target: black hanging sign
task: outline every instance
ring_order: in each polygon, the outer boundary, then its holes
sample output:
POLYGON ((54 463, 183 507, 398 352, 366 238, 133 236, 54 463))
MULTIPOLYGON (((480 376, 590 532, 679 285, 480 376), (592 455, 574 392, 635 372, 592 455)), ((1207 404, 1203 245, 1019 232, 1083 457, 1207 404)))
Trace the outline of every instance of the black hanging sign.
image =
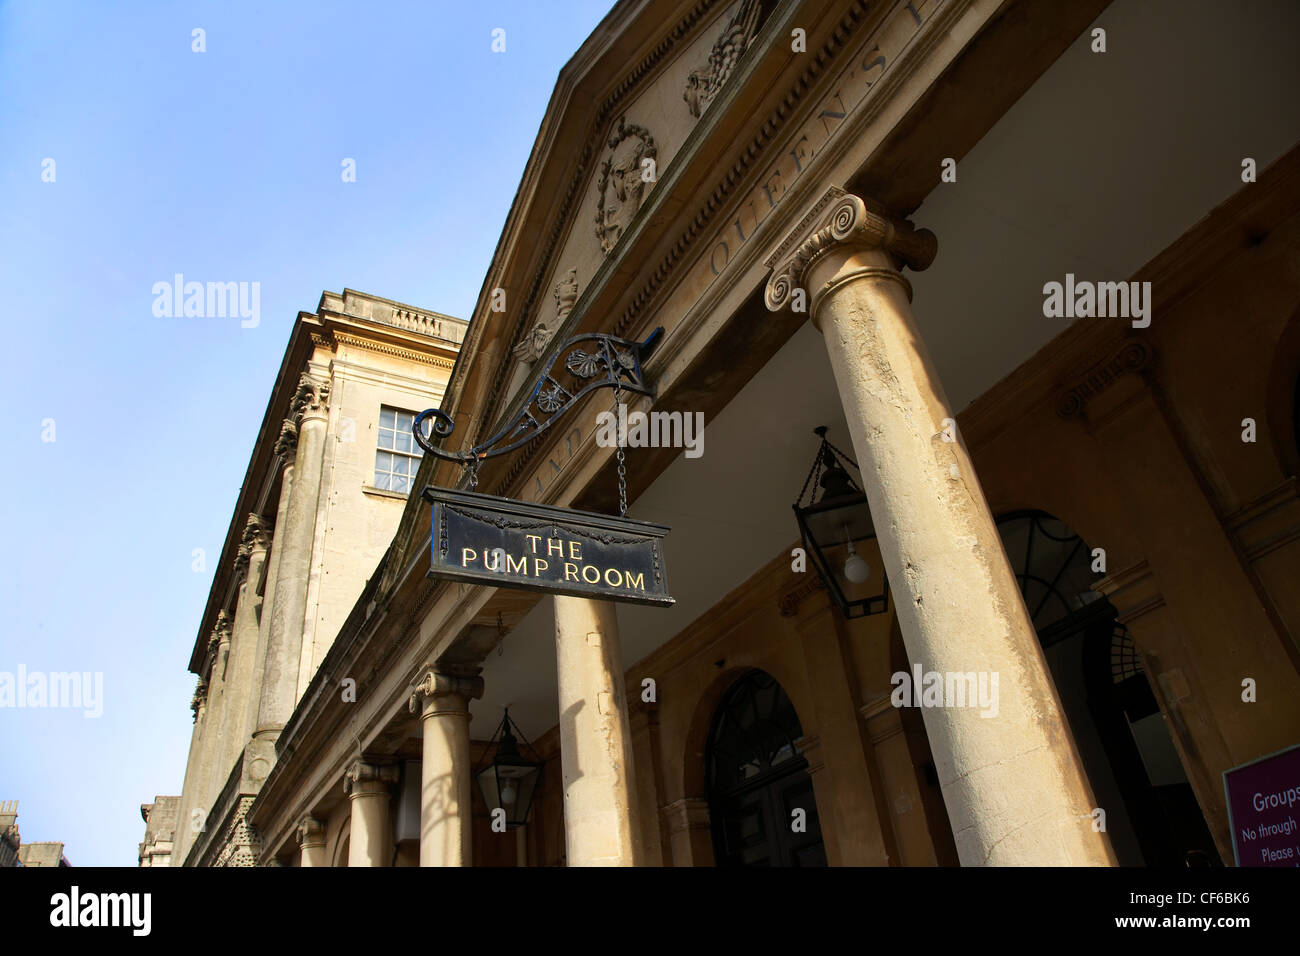
POLYGON ((609 515, 523 502, 485 494, 427 487, 422 494, 433 506, 430 576, 496 587, 528 589, 614 601, 670 607, 675 601, 668 593, 662 541, 669 527, 609 515))

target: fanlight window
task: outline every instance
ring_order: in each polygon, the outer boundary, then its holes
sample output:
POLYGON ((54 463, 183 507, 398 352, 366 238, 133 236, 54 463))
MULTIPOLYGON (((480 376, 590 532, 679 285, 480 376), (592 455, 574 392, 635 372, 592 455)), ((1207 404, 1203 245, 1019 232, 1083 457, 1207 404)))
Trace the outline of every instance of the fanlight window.
POLYGON ((712 792, 728 792, 766 774, 770 771, 800 757, 795 743, 803 734, 793 705, 777 681, 763 671, 754 671, 740 679, 730 688, 719 709, 710 738, 710 788, 712 792))
POLYGON ((1102 597, 1090 587, 1099 577, 1091 571, 1092 556, 1081 537, 1062 522, 1042 512, 1018 512, 999 519, 997 523, 1011 566, 1014 570, 1035 629, 1041 637, 1046 629, 1102 597))

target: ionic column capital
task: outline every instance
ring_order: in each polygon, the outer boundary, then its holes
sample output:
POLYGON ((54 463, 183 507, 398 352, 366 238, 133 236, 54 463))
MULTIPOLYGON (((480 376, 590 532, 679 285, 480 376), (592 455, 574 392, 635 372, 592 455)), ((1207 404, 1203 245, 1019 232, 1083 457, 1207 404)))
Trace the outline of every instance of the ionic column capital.
POLYGON ((419 713, 424 717, 462 713, 468 716, 468 700, 481 698, 484 692, 484 683, 481 677, 460 675, 439 669, 429 669, 415 685, 408 701, 408 709, 412 714, 419 713))
POLYGON ((352 798, 386 792, 389 786, 396 783, 399 777, 398 767, 392 764, 380 765, 370 763, 357 759, 348 767, 343 776, 344 792, 352 798))
MULTIPOLYGON (((788 236, 766 259, 765 264, 771 271, 765 292, 765 302, 769 310, 776 311, 790 303, 797 289, 805 288, 812 265, 838 249, 847 255, 856 250, 876 249, 890 254, 893 269, 871 268, 855 270, 854 275, 876 274, 900 282, 911 296, 910 283, 897 271, 903 264, 919 272, 930 265, 937 251, 937 238, 927 229, 916 230, 911 223, 893 218, 869 206, 864 200, 832 185, 817 201, 788 236)), ((815 315, 816 303, 828 289, 809 290, 807 308, 815 315)))
POLYGON ((293 421, 300 427, 304 421, 315 420, 324 421, 327 416, 327 407, 330 390, 330 381, 317 378, 309 373, 303 373, 300 377, 294 397, 291 404, 293 421))
POLYGON ((296 829, 296 837, 299 848, 322 847, 326 844, 326 830, 324 822, 310 814, 306 814, 301 820, 296 829))

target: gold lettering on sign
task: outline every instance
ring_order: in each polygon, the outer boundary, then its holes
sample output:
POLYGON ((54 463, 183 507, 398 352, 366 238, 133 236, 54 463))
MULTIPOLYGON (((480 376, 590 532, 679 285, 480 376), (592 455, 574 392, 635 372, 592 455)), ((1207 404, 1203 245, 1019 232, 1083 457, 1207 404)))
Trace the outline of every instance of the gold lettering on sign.
POLYGON ((474 548, 462 548, 461 566, 468 569, 472 568, 527 577, 539 577, 551 568, 548 559, 536 556, 543 551, 548 556, 555 555, 570 557, 562 563, 563 581, 595 585, 604 583, 607 587, 646 591, 644 573, 613 567, 602 567, 582 561, 581 542, 573 539, 545 537, 531 534, 525 536, 529 543, 528 552, 520 556, 504 554, 504 567, 497 556, 498 548, 481 553, 474 548))
POLYGON ((899 5, 870 40, 850 57, 836 84, 790 144, 758 179, 758 184, 740 203, 736 216, 715 234, 709 251, 694 267, 696 271, 710 270, 709 284, 716 279, 772 212, 793 184, 836 135, 847 117, 857 111, 869 97, 873 88, 911 44, 927 21, 941 4, 941 0, 911 0, 899 5))

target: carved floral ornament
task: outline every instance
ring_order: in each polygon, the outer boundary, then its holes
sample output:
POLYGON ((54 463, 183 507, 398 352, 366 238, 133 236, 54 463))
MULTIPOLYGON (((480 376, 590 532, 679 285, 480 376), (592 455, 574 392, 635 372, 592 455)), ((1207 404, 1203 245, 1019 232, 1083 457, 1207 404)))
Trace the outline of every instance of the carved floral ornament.
POLYGON ((607 142, 611 152, 601 165, 597 185, 596 235, 606 256, 614 248, 635 215, 653 182, 648 182, 642 177, 643 161, 656 159, 657 152, 653 137, 645 127, 626 123, 626 117, 620 117, 616 129, 607 142))
POLYGON ((742 0, 735 15, 730 19, 710 51, 707 67, 692 71, 688 78, 683 97, 693 117, 700 117, 731 75, 741 57, 758 31, 760 25, 761 11, 761 0, 742 0))
POLYGON ((300 422, 306 414, 320 414, 328 402, 330 391, 330 382, 319 380, 304 372, 300 377, 296 391, 291 404, 293 417, 300 422))
MULTIPOLYGON (((796 289, 802 289, 809 269, 818 259, 837 248, 848 245, 886 250, 917 272, 928 267, 937 252, 937 240, 930 230, 915 230, 911 223, 893 220, 868 208, 863 200, 836 187, 830 187, 789 236, 766 260, 765 265, 772 271, 765 290, 765 302, 769 310, 777 311, 793 301, 796 289)), ((859 270, 860 274, 879 271, 883 275, 902 283, 911 297, 910 283, 894 269, 881 270, 859 270)), ((813 312, 815 303, 810 302, 808 308, 813 312)), ((810 290, 809 299, 816 298, 810 290)))
POLYGON ((251 556, 254 551, 266 551, 269 547, 269 538, 264 519, 259 515, 250 513, 247 519, 241 542, 237 549, 234 567, 236 577, 241 578, 247 573, 251 556))

